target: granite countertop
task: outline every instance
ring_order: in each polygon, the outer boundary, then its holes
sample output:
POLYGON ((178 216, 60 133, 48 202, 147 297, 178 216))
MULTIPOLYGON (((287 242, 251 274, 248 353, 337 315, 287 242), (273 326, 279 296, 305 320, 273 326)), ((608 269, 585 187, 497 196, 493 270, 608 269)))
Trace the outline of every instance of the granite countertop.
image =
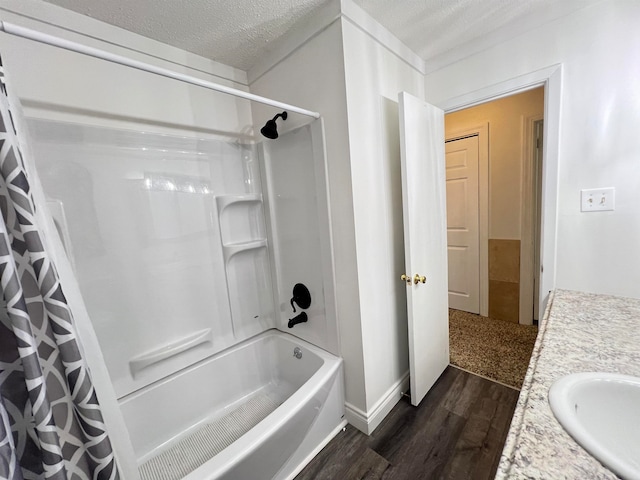
POLYGON ((539 332, 496 475, 496 479, 518 478, 535 479, 614 479, 619 478, 602 465, 574 441, 555 419, 548 402, 548 391, 554 381, 570 373, 595 371, 619 373, 640 376, 640 300, 562 290, 558 290, 553 293, 541 324, 539 332))

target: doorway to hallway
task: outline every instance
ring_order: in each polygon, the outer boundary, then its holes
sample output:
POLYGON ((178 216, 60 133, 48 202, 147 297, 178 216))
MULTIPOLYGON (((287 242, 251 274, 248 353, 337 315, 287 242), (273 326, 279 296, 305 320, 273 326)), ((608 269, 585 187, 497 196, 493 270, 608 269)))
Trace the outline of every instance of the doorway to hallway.
POLYGON ((534 306, 539 303, 535 291, 540 275, 540 262, 535 259, 540 250, 540 231, 541 145, 536 151, 537 133, 542 131, 540 122, 544 112, 544 88, 540 87, 445 115, 445 132, 447 159, 447 213, 449 293, 449 304, 451 308, 514 323, 533 324, 534 306))

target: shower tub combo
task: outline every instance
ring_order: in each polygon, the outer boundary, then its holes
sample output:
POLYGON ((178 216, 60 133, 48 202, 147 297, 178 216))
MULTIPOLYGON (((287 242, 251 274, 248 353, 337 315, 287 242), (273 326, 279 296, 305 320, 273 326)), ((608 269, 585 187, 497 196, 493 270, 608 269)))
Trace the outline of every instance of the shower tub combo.
POLYGON ((60 239, 55 248, 65 283, 76 282, 97 342, 86 347, 88 361, 103 361, 109 375, 96 391, 111 389, 113 401, 102 406, 118 426, 109 431, 126 480, 291 479, 345 425, 342 363, 338 351, 325 185, 321 121, 285 132, 267 145, 223 137, 192 138, 32 119, 29 126, 34 137, 36 165, 51 219, 60 239), (296 293, 302 283, 308 288, 311 301, 302 301, 296 293), (291 319, 302 310, 307 321, 297 324, 291 319), (100 358, 91 357, 93 346, 99 344, 100 358))

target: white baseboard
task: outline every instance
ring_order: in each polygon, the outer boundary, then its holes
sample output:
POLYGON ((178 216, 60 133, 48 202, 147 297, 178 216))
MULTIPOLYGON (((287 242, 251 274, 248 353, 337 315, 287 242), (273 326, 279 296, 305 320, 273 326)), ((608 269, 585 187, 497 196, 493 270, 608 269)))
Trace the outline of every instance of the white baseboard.
POLYGON ((394 384, 393 384, 368 412, 366 412, 345 401, 345 416, 348 422, 356 428, 369 436, 374 431, 402 397, 402 393, 409 389, 409 372, 408 371, 394 384))

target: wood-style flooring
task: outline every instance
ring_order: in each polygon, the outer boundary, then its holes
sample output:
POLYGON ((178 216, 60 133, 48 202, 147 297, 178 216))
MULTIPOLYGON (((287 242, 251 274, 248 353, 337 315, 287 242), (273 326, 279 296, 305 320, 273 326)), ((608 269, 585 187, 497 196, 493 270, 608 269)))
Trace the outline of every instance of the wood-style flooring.
POLYGON ((518 391, 449 366, 417 408, 413 407, 406 397, 402 399, 369 438, 350 425, 327 445, 296 478, 296 480, 366 480, 469 479, 494 479, 496 470, 518 397, 518 391))

